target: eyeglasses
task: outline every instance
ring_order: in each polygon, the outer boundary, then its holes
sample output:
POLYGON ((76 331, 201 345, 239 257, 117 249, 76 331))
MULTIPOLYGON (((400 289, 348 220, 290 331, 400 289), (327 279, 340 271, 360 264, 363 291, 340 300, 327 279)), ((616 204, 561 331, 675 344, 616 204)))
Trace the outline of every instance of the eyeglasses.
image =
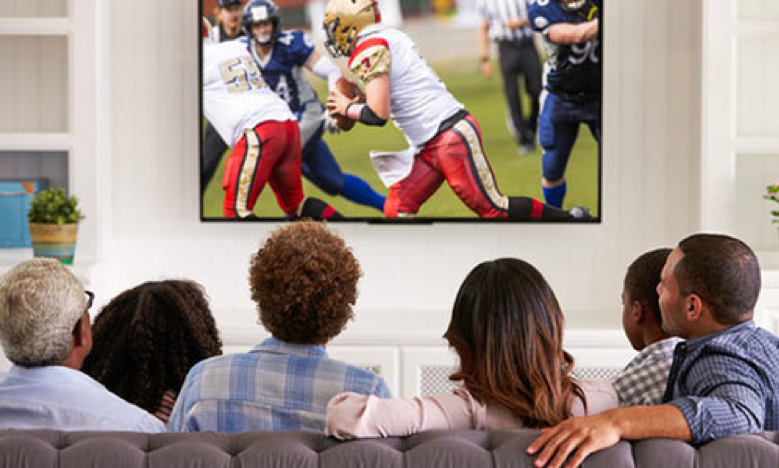
POLYGON ((74 326, 72 333, 75 334, 80 324, 84 314, 88 314, 89 311, 93 304, 94 298, 94 293, 90 291, 86 290, 84 292, 87 296, 87 304, 85 309, 82 315, 79 319, 74 326))
POLYGON ((94 298, 94 293, 90 291, 86 290, 85 289, 84 293, 88 296, 86 310, 85 308, 85 313, 89 311, 93 304, 94 298))

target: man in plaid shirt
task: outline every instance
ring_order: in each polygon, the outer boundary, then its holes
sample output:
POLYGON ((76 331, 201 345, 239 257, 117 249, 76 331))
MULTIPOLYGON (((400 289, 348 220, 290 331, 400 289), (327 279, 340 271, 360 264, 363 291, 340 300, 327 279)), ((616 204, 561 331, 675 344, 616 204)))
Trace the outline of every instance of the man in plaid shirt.
POLYGON ((358 262, 342 239, 333 234, 323 224, 307 221, 288 225, 274 232, 252 259, 249 272, 251 297, 258 305, 260 320, 273 336, 257 345, 250 352, 215 357, 198 363, 189 371, 168 423, 169 431, 201 431, 240 432, 256 430, 304 430, 324 432, 327 402, 336 394, 347 391, 389 398, 390 393, 383 379, 371 372, 328 357, 324 345, 342 331, 347 321, 353 317, 352 307, 356 299, 356 285, 361 272, 358 262))
POLYGON ((672 337, 662 329, 662 323, 657 286, 660 281, 662 269, 671 251, 668 247, 645 253, 638 257, 628 268, 624 281, 622 296, 623 309, 622 314, 623 329, 631 344, 640 353, 611 381, 622 406, 652 405, 661 403, 673 357, 674 348, 681 339, 672 337))
POLYGON ((740 434, 779 430, 779 338, 767 331, 756 327, 752 317, 761 285, 758 261, 753 251, 740 240, 725 235, 697 234, 684 239, 670 254, 662 271, 658 292, 664 331, 687 340, 677 344, 662 405, 621 408, 591 416, 569 419, 543 432, 527 449, 528 454, 537 455, 535 466, 558 468, 571 456, 565 466, 575 468, 591 453, 615 445, 620 439, 635 440, 650 438, 678 439, 698 445, 713 439, 740 434))

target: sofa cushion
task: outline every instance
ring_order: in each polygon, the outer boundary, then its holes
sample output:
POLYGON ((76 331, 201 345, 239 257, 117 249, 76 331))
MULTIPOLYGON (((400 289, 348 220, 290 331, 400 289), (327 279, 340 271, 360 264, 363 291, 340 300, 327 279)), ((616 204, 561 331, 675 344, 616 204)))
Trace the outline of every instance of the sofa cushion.
MULTIPOLYGON (((395 467, 399 468, 432 467, 533 467, 533 459, 525 454, 526 447, 538 436, 538 430, 520 429, 512 431, 431 431, 404 438, 368 439, 343 442, 314 433, 295 431, 230 434, 208 432, 196 433, 145 434, 121 432, 66 432, 51 430, 0 430, 0 467, 29 468, 79 468, 91 466, 102 467, 135 468, 217 467, 232 468, 279 467, 339 468, 344 467, 395 467)), ((779 467, 779 433, 765 433, 760 435, 736 436, 714 441, 697 448, 678 441, 654 439, 631 443, 624 441, 609 449, 592 454, 584 463, 583 467, 704 467, 708 468, 779 467)))

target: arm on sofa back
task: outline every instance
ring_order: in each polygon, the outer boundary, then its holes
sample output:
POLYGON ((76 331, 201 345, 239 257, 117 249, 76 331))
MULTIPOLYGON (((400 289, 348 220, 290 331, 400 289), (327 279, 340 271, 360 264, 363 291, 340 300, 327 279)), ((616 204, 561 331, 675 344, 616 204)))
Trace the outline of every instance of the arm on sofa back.
MULTIPOLYGON (((149 434, 118 432, 66 432, 51 430, 0 430, 0 467, 75 468, 94 466, 117 468, 164 468, 189 467, 195 462, 200 466, 232 468, 249 468, 271 466, 309 467, 313 468, 370 467, 426 468, 437 467, 533 467, 533 459, 525 454, 525 448, 539 435, 537 430, 521 429, 510 431, 432 431, 404 438, 368 439, 343 442, 317 434, 299 431, 271 432, 253 432, 241 434, 207 433, 183 433, 149 434)), ((779 467, 779 432, 730 437, 695 448, 683 442, 655 439, 632 443, 624 441, 609 449, 593 454, 584 465, 591 467, 656 467, 660 466, 722 468, 757 467, 779 467)))

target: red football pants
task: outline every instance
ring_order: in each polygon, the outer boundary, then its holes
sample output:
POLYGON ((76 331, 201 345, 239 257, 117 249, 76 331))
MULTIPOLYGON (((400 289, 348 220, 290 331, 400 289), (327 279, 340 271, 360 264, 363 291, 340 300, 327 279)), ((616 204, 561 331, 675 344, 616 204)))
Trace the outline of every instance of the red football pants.
POLYGON ((451 128, 439 134, 426 144, 421 152, 415 155, 411 172, 407 177, 391 186, 385 203, 384 212, 387 217, 397 217, 401 214, 416 214, 422 204, 430 198, 445 179, 458 197, 473 211, 481 217, 488 218, 506 217, 508 213, 508 198, 500 193, 490 165, 483 150, 480 128, 475 118, 469 114, 458 122, 451 128))
POLYGON ((301 153, 299 129, 296 121, 267 121, 259 124, 254 129, 247 129, 244 135, 234 147, 227 160, 223 180, 225 195, 223 206, 224 216, 230 218, 244 218, 251 214, 257 199, 266 183, 270 184, 279 205, 286 214, 296 218, 296 210, 304 198, 301 179, 301 153))

